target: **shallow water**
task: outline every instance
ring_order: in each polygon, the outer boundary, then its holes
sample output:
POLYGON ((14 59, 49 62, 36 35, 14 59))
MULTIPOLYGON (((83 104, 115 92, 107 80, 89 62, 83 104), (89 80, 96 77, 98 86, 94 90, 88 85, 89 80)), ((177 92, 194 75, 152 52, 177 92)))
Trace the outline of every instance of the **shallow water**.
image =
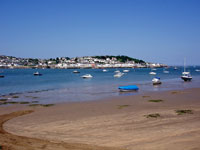
MULTIPOLYGON (((126 73, 120 78, 115 78, 113 77, 115 69, 108 69, 107 68, 108 72, 103 72, 102 69, 78 69, 80 72, 80 74, 74 74, 72 69, 2 69, 3 73, 0 73, 6 76, 4 78, 0 78, 0 95, 7 95, 11 93, 23 93, 21 94, 16 94, 19 95, 21 101, 29 101, 36 100, 41 102, 39 103, 56 103, 70 101, 76 101, 95 100, 114 96, 127 95, 132 95, 140 93, 146 91, 158 91, 171 90, 182 89, 187 88, 200 87, 200 72, 196 72, 195 69, 199 69, 200 67, 189 67, 188 69, 191 73, 193 77, 192 82, 183 82, 180 78, 183 68, 179 67, 177 71, 172 68, 167 69, 170 73, 164 73, 162 68, 156 69, 157 76, 161 78, 162 82, 161 86, 153 86, 151 82, 152 78, 156 76, 149 75, 151 68, 134 69, 130 69, 129 68, 130 72, 126 73), (134 92, 122 93, 118 91, 118 86, 125 85, 130 85, 135 84, 139 86, 140 90, 138 92, 134 92), (88 73, 94 77, 90 79, 83 79, 79 76, 81 76, 88 73), (33 76, 33 73, 38 71, 44 75, 41 76, 33 76)), ((119 71, 123 71, 122 67, 119 71)))

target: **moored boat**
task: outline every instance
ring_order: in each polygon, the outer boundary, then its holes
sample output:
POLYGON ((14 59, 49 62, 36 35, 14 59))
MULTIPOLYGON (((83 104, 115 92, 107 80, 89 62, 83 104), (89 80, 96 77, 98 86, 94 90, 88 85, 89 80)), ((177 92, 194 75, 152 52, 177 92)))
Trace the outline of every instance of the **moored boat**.
POLYGON ((184 72, 182 72, 181 80, 182 79, 185 81, 191 81, 192 80, 192 76, 191 76, 190 72, 186 72, 186 60, 184 58, 184 72))
POLYGON ((41 76, 42 74, 38 72, 36 72, 32 75, 37 76, 41 76))
POLYGON ((123 72, 127 73, 128 72, 131 70, 123 70, 123 72))
POLYGON ((75 70, 74 69, 73 73, 81 73, 79 71, 75 70))
POLYGON ((94 77, 90 74, 86 74, 80 77, 84 78, 90 78, 94 77))
POLYGON ((120 73, 117 73, 113 76, 117 78, 118 78, 124 75, 124 73, 118 72, 120 73))
POLYGON ((182 72, 182 74, 181 78, 185 81, 191 81, 192 80, 192 76, 191 76, 190 72, 182 72))
POLYGON ((167 73, 166 74, 170 72, 166 70, 164 70, 163 73, 167 73))
POLYGON ((197 69, 194 71, 199 72, 200 72, 200 69, 197 69))
POLYGON ((108 72, 109 71, 105 69, 101 70, 104 72, 108 72))
POLYGON ((163 83, 161 82, 159 77, 156 77, 152 79, 152 81, 153 85, 157 85, 163 83))
POLYGON ((177 70, 179 68, 175 67, 174 66, 174 70, 177 70))
POLYGON ((136 91, 140 89, 135 85, 128 85, 126 86, 119 86, 118 89, 122 92, 132 91, 136 91))
POLYGON ((151 72, 148 74, 152 75, 156 75, 156 72, 151 72))

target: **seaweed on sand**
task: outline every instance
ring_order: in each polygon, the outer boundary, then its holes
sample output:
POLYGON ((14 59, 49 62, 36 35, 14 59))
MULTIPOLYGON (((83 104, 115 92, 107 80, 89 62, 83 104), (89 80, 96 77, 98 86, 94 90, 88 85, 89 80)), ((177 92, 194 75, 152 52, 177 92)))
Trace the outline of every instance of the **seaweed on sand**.
POLYGON ((20 97, 15 95, 13 96, 11 97, 13 98, 18 98, 20 97))
POLYGON ((121 109, 129 106, 131 105, 118 105, 118 109, 121 109))
POLYGON ((142 96, 144 98, 149 98, 151 96, 144 96, 146 95, 142 96))
POLYGON ((175 111, 178 115, 189 114, 193 114, 193 111, 188 109, 184 109, 186 110, 175 110, 175 111))
POLYGON ((158 113, 154 113, 156 114, 150 114, 144 116, 147 118, 156 118, 160 117, 160 114, 158 113))
POLYGON ((23 101, 18 103, 22 104, 29 104, 31 102, 23 101))
POLYGON ((0 102, 4 102, 8 100, 9 99, 2 98, 4 99, 0 99, 0 102))
POLYGON ((30 104, 29 106, 33 107, 36 106, 40 106, 47 107, 54 106, 54 104, 30 104))
POLYGON ((159 102, 163 102, 163 100, 161 99, 151 99, 153 100, 148 100, 148 102, 154 102, 158 103, 159 102))
POLYGON ((47 107, 54 106, 54 104, 44 104, 40 106, 47 107))

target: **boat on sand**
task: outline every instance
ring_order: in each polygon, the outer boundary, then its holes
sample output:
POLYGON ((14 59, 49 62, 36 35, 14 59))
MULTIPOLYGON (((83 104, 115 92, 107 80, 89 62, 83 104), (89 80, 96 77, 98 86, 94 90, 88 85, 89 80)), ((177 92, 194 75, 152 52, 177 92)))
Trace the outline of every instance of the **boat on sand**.
POLYGON ((135 85, 128 85, 126 86, 119 86, 118 89, 122 92, 132 91, 136 91, 140 89, 135 85))

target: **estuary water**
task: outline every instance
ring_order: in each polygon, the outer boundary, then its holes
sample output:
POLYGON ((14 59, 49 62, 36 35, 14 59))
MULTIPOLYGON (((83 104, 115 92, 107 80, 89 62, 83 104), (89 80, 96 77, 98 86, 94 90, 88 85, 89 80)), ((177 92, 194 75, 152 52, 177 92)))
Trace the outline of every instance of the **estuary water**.
POLYGON ((150 68, 137 68, 139 69, 127 68, 129 72, 124 74, 121 78, 113 78, 114 72, 119 69, 122 73, 125 68, 113 69, 108 69, 107 68, 108 72, 103 72, 102 69, 75 69, 81 72, 78 74, 73 73, 74 69, 1 69, 0 74, 5 76, 4 78, 0 78, 0 95, 11 95, 15 94, 19 95, 21 101, 25 101, 30 100, 29 97, 36 97, 42 103, 55 103, 73 101, 83 101, 94 100, 112 97, 112 96, 127 95, 131 95, 141 93, 147 91, 155 91, 174 90, 179 89, 200 87, 200 72, 195 71, 196 69, 200 69, 200 67, 188 67, 186 71, 190 71, 193 77, 192 82, 185 82, 180 79, 181 74, 183 70, 183 67, 179 67, 175 71, 173 67, 166 69, 170 73, 164 73, 164 68, 158 68, 154 71, 158 75, 153 76, 148 73, 152 71, 150 68), (118 86, 127 85, 132 85, 134 84, 138 85, 140 91, 135 92, 122 93, 118 91, 118 86), (162 84, 159 86, 153 86, 151 81, 154 76, 157 76, 161 78, 162 84), (84 79, 80 77, 85 74, 90 74, 94 77, 90 79, 84 79), (44 75, 41 76, 34 76, 33 73, 38 71, 44 75))

